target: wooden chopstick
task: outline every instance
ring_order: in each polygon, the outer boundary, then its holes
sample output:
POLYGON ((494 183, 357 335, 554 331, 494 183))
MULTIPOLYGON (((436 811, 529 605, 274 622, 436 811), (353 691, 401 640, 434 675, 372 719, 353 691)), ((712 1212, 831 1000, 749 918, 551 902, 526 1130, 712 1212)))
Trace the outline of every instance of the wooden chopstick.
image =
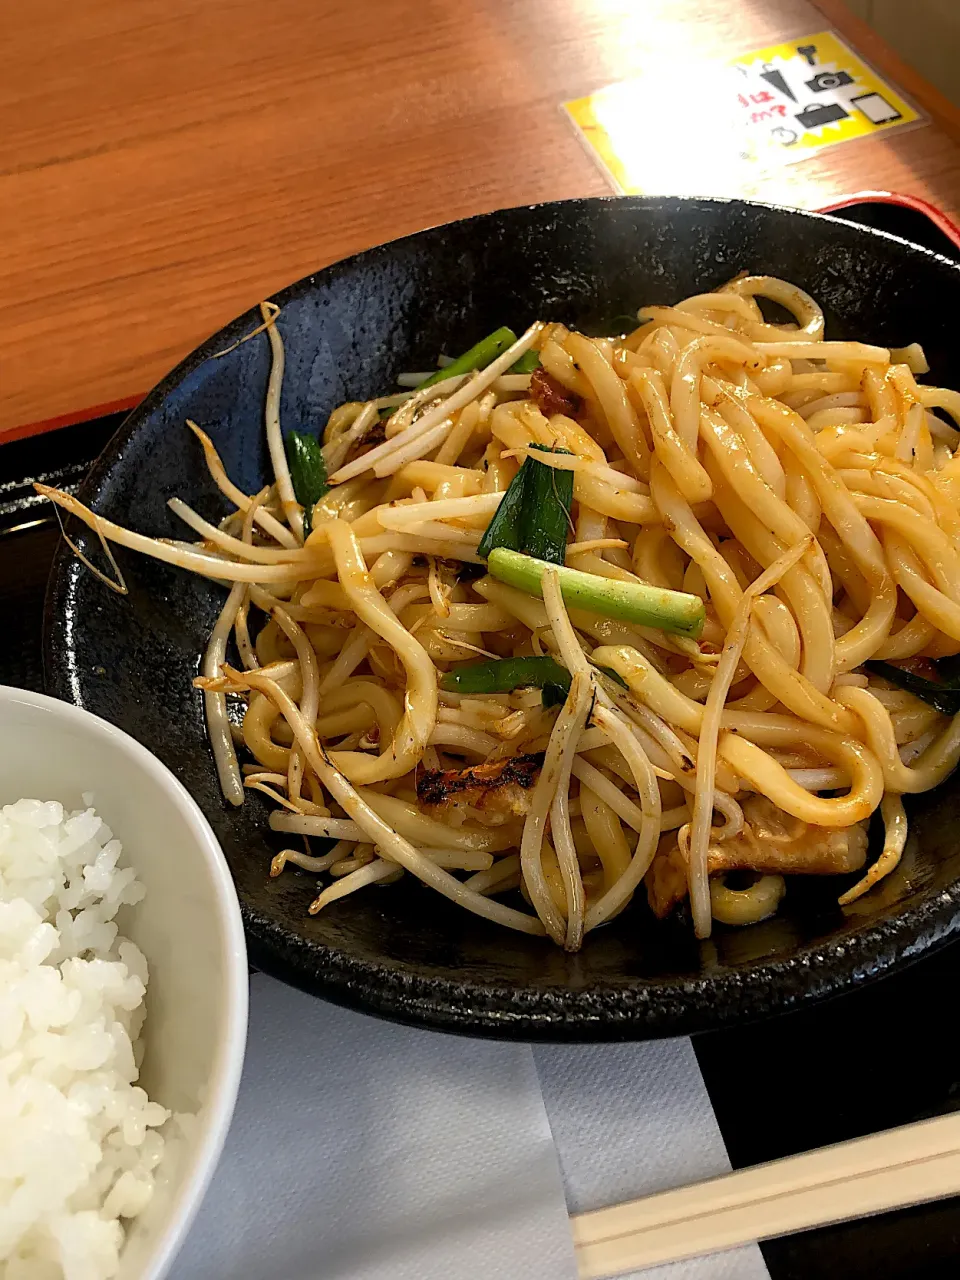
POLYGON ((728 1174, 719 1178, 570 1217, 580 1280, 601 1280, 643 1267, 704 1254, 771 1237, 932 1200, 960 1192, 960 1113, 955 1113, 728 1174))

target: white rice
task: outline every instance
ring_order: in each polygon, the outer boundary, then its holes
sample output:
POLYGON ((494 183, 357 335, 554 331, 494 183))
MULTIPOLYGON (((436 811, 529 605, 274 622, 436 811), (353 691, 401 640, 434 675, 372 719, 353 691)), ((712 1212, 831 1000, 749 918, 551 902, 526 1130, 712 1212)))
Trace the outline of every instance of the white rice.
POLYGON ((132 869, 119 867, 122 847, 92 808, 67 815, 59 803, 24 799, 0 809, 0 1280, 104 1280, 115 1275, 125 1232, 121 1221, 141 1213, 153 1194, 155 1170, 164 1152, 164 1139, 156 1130, 170 1115, 138 1086, 138 1037, 144 1018, 147 963, 136 945, 119 935, 114 918, 121 905, 137 903, 145 894, 132 869))

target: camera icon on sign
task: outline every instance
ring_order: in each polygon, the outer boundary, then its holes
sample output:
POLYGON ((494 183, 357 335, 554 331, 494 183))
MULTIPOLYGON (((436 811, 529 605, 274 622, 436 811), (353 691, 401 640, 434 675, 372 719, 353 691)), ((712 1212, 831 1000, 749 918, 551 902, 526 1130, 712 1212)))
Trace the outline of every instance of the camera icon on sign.
POLYGON ((854 79, 844 69, 836 72, 820 72, 804 83, 809 90, 817 93, 824 92, 852 84, 854 79))

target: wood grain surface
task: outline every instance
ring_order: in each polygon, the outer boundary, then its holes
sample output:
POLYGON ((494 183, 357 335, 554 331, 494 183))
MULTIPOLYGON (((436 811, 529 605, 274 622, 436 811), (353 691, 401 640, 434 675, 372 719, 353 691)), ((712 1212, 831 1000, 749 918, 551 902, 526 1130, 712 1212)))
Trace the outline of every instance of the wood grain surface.
MULTIPOLYGON (((827 16, 800 0, 421 0, 418 4, 371 0, 332 4, 321 0, 32 0, 5 8, 0 70, 0 362, 0 430, 20 434, 26 424, 88 416, 97 406, 132 403, 208 333, 274 290, 339 257, 431 224, 492 208, 609 190, 558 104, 671 58, 687 66, 848 21, 840 4, 821 0, 827 16)), ((936 121, 918 129, 836 148, 771 176, 764 198, 813 208, 863 188, 888 188, 922 196, 955 215, 960 204, 960 122, 954 109, 902 66, 900 81, 936 121)), ((875 65, 889 57, 881 43, 859 32, 875 65)), ((650 127, 669 128, 668 110, 650 127)))

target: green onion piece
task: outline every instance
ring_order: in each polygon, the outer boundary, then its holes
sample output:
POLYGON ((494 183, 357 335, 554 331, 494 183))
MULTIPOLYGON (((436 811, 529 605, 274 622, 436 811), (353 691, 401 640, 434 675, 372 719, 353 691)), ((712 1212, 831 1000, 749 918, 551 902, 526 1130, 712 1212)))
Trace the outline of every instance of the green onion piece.
POLYGON ((705 619, 703 600, 693 595, 659 588, 644 584, 608 579, 539 560, 502 547, 495 547, 488 556, 488 569, 492 576, 528 594, 542 597, 542 578, 548 568, 557 571, 562 596, 566 605, 600 615, 676 633, 696 639, 701 635, 705 619))
POLYGON ((552 707, 562 705, 566 700, 569 690, 560 685, 551 683, 543 686, 541 693, 541 703, 543 708, 548 709, 552 707))
POLYGON ((285 446, 295 497, 303 508, 305 527, 308 533, 312 525, 313 507, 329 490, 324 456, 318 439, 312 435, 290 431, 286 437, 285 446))
POLYGON ((597 665, 597 670, 602 673, 625 690, 629 690, 629 686, 622 676, 612 669, 604 666, 597 665))
MULTIPOLYGON (((571 680, 569 672, 551 658, 545 657, 525 657, 466 664, 444 674, 439 681, 441 689, 462 694, 480 694, 511 691, 521 687, 540 687, 542 692, 542 705, 547 708, 563 704, 569 692, 571 680)), ((603 666, 597 669, 626 689, 626 682, 615 672, 603 666)))
POLYGON ((939 683, 918 675, 903 668, 881 660, 871 660, 863 664, 866 669, 931 705, 942 714, 953 716, 960 712, 960 689, 952 683, 939 683))
POLYGON ((540 365, 540 359, 539 352, 532 350, 528 350, 514 363, 507 372, 510 374, 532 374, 540 365))
POLYGON ((420 383, 416 390, 420 390, 452 377, 483 369, 517 341, 516 335, 508 327, 502 327, 483 339, 445 367, 438 370, 420 383))
MULTIPOLYGON (((552 468, 528 457, 508 487, 478 546, 478 555, 485 559, 497 546, 524 552, 554 563, 562 564, 565 556, 573 493, 573 473, 552 468)), ((545 446, 534 445, 545 452, 553 452, 545 446)))
POLYGON ((517 550, 523 545, 524 529, 524 509, 526 482, 528 474, 525 462, 508 487, 482 537, 477 549, 477 554, 482 558, 486 558, 495 547, 502 546, 517 550))
POLYGON ((950 688, 960 689, 960 655, 952 655, 947 657, 930 660, 937 674, 938 680, 950 688))
MULTIPOLYGON (((524 470, 528 471, 523 498, 524 534, 521 547, 515 548, 533 557, 560 565, 565 561, 567 536, 571 523, 571 510, 573 498, 574 476, 572 471, 554 468, 528 457, 523 464, 524 470)), ((552 450, 540 444, 531 447, 547 452, 569 453, 569 450, 552 450)))
POLYGON ((555 686, 561 688, 565 697, 572 681, 568 672, 550 657, 538 657, 532 656, 464 664, 444 674, 440 680, 440 689, 461 694, 481 694, 511 691, 521 687, 540 687, 555 686))
MULTIPOLYGON (((567 684, 551 683, 543 684, 541 699, 543 708, 548 708, 560 705, 565 701, 569 691, 570 681, 568 676, 567 684)), ((608 667, 599 666, 595 668, 625 690, 629 689, 628 683, 617 673, 608 667)))
POLYGON ((636 313, 621 313, 614 316, 602 326, 602 332, 597 336, 607 336, 614 334, 630 333, 637 329, 642 323, 636 313))

